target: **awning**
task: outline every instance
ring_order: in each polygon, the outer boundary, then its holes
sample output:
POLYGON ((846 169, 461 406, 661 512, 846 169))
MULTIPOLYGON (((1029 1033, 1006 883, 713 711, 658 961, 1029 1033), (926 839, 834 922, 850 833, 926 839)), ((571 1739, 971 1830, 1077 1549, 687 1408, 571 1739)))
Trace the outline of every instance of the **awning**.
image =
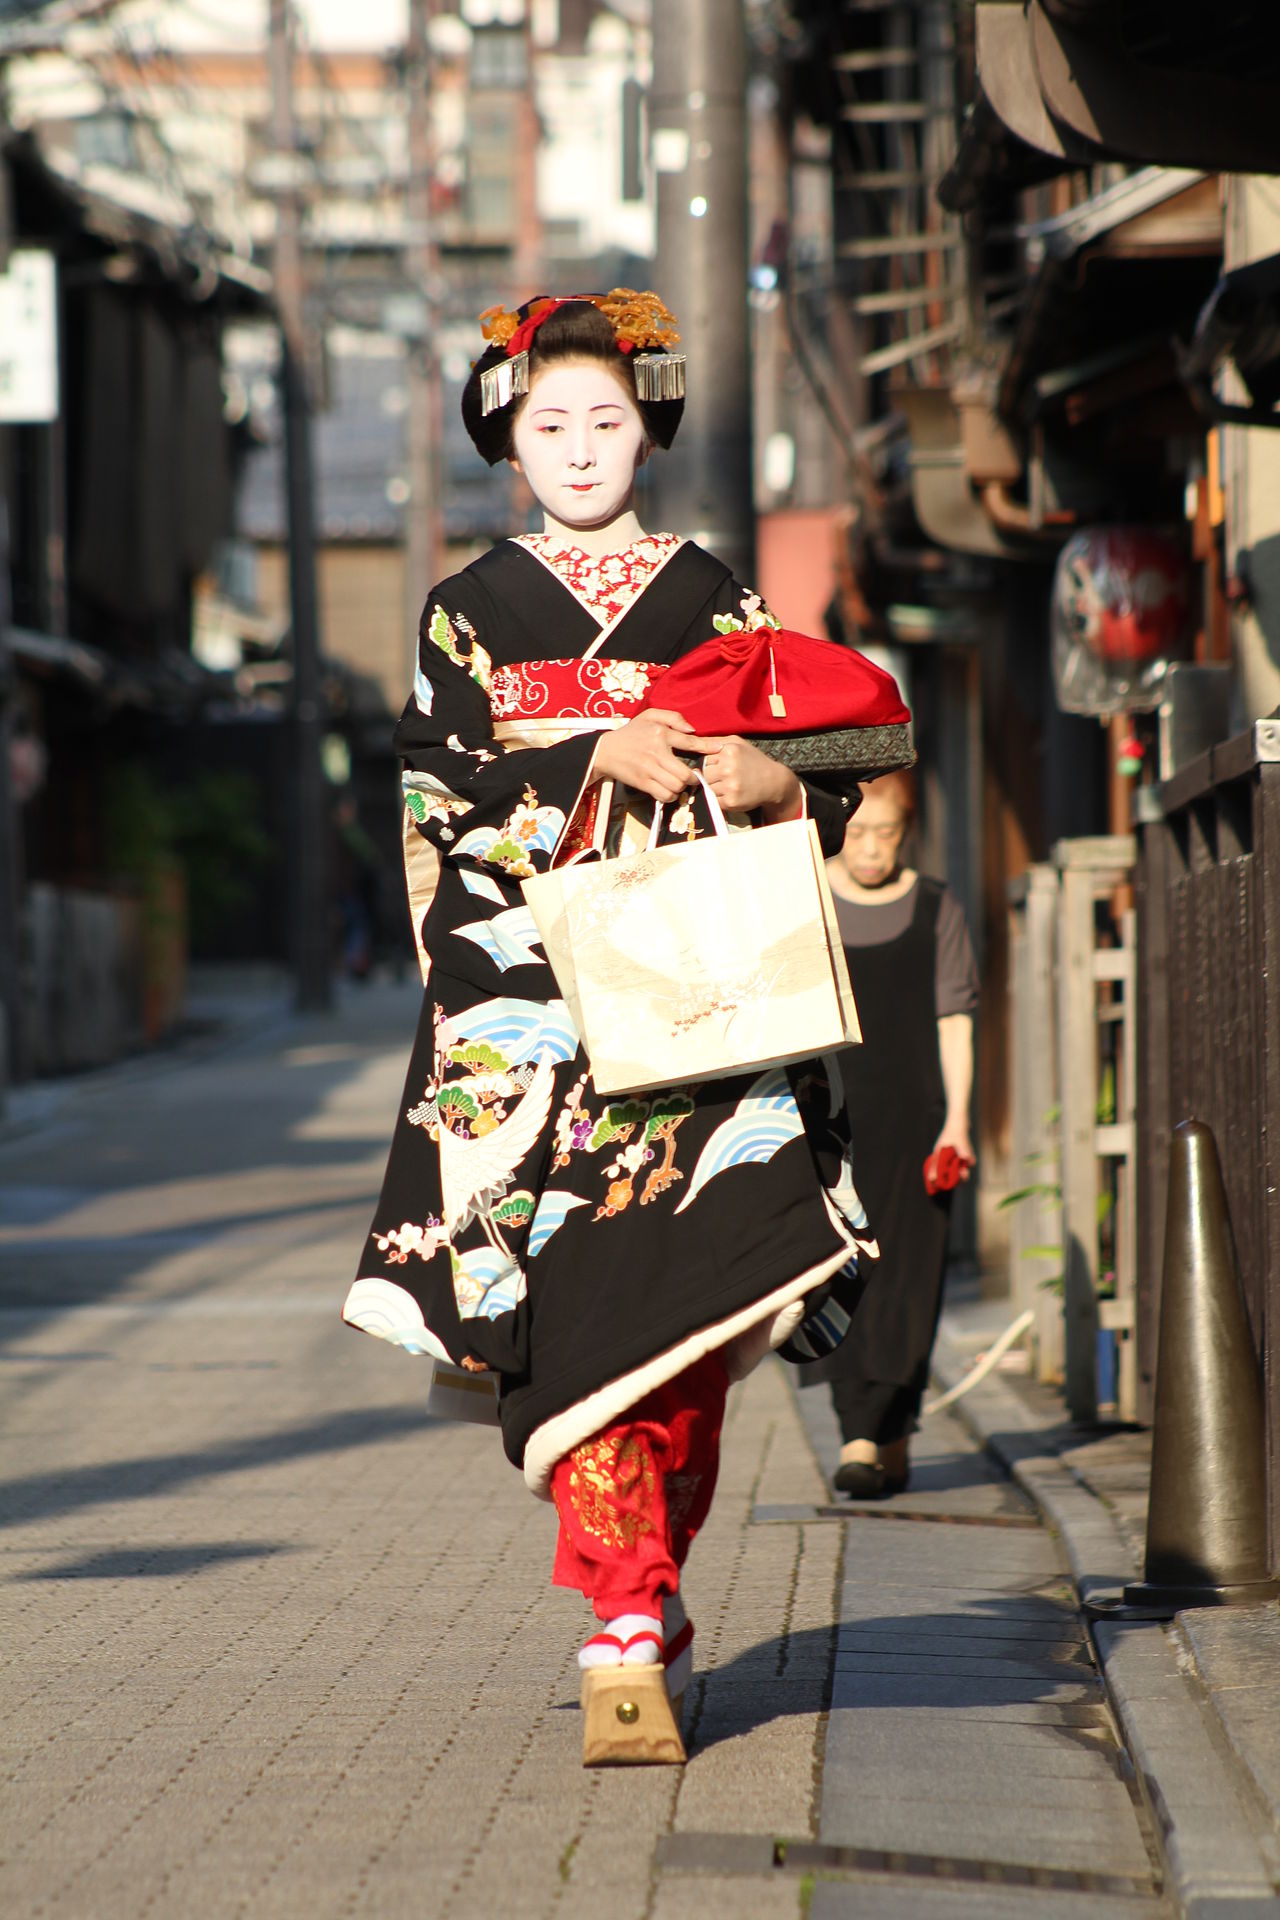
POLYGON ((41 207, 79 231, 106 254, 131 254, 159 277, 174 285, 189 299, 202 302, 217 294, 224 306, 246 315, 269 313, 273 303, 273 279, 265 269, 227 249, 194 221, 177 221, 163 196, 148 192, 145 183, 108 182, 96 168, 90 181, 67 155, 46 151, 28 131, 0 141, 0 154, 40 197, 41 207))
POLYGON ((3 636, 12 655, 46 672, 70 675, 95 688, 105 687, 115 665, 110 657, 94 648, 67 638, 47 635, 19 627, 8 627, 3 636))
POLYGON ((1280 415, 1274 411, 1280 401, 1280 253, 1245 264, 1222 275, 1199 315, 1190 346, 1181 359, 1181 373, 1197 399, 1214 420, 1280 428, 1280 415), (1213 377, 1224 361, 1233 363, 1253 403, 1248 408, 1223 405, 1213 391, 1213 377))
POLYGON ((1143 160, 1237 172, 1276 171, 1275 90, 1280 71, 1273 5, 1251 0, 1166 0, 1161 7, 1140 0, 978 0, 975 19, 977 65, 984 89, 996 113, 1021 140, 1079 164, 1112 159, 1143 160))
POLYGON ((1072 159, 1022 139, 996 111, 981 82, 962 126, 954 159, 939 180, 935 193, 940 203, 952 213, 965 213, 977 207, 989 195, 1010 195, 1053 178, 1077 164, 1072 159))
POLYGON ((30 672, 73 679, 106 709, 128 708, 188 715, 225 693, 228 676, 209 671, 187 654, 171 648, 154 660, 143 663, 114 656, 98 648, 60 635, 50 635, 26 628, 10 626, 4 636, 13 657, 30 672))
MULTIPOLYGON (((1014 229, 1016 237, 1042 256, 1003 369, 997 409, 1008 420, 1036 418, 1050 402, 1064 403, 1069 387, 1042 377, 1075 367, 1089 381, 1132 361, 1137 335, 1190 336, 1196 314, 1211 291, 1221 265, 1221 214, 1216 177, 1192 169, 1145 168, 1063 214, 1014 229)), ((1176 370, 1171 363, 1165 370, 1169 385, 1178 388, 1176 370)))

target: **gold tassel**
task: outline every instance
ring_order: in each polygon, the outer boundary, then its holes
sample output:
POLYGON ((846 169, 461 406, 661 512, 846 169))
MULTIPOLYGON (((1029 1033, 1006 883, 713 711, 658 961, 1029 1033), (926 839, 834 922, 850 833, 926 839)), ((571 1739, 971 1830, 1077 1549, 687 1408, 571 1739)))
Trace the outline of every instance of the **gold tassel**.
POLYGON ((682 354, 658 353, 640 353, 635 356, 633 363, 637 397, 642 402, 654 402, 684 399, 686 391, 686 357, 682 354))
POLYGON ((483 370, 480 376, 482 417, 508 405, 512 399, 527 394, 529 390, 529 357, 527 351, 522 351, 483 370))

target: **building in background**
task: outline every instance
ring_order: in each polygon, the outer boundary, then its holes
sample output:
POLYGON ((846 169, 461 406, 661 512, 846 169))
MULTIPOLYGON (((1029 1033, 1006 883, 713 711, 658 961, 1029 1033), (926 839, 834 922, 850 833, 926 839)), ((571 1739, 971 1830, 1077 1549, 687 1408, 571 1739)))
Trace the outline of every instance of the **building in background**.
POLYGON ((271 282, 251 261, 127 198, 90 186, 23 134, 0 141, 9 260, 6 278, 3 479, 7 539, 5 732, 8 755, 6 842, 15 903, 4 907, 10 941, 19 917, 25 934, 11 991, 22 1011, 9 1036, 19 1072, 48 1071, 94 1063, 165 1032, 181 1016, 185 888, 152 772, 171 742, 227 697, 227 686, 192 655, 196 586, 231 529, 235 474, 244 440, 223 399, 222 348, 227 329, 264 310, 271 282), (31 312, 26 288, 44 285, 36 329, 49 372, 47 407, 25 397, 20 326, 31 312))
POLYGON ((985 975, 979 1092, 986 1244, 994 1251, 1006 1229, 995 1203, 1026 1174, 1013 1160, 1007 1021, 1009 884, 1063 840, 1128 830, 1134 785, 1170 773, 1183 755, 1277 703, 1280 632, 1271 551, 1280 532, 1280 436, 1271 431, 1278 350, 1273 265, 1235 271, 1277 251, 1275 105, 1280 69, 1274 26, 1256 6, 993 0, 962 10, 938 0, 845 8, 797 0, 750 10, 771 123, 756 139, 771 168, 758 167, 754 297, 805 406, 787 401, 762 438, 760 545, 765 592, 827 601, 831 630, 889 654, 914 706, 923 773, 926 865, 948 874, 981 937, 985 975), (1176 645, 1192 672, 1153 669, 1171 719, 1123 711, 1114 718, 1055 692, 1052 634, 1067 619, 1057 562, 1072 536, 1133 526, 1172 535, 1191 615, 1176 645), (831 491, 810 510, 804 449, 812 418, 826 423, 831 491))
MULTIPOLYGON (((449 565, 463 564, 523 512, 506 473, 480 469, 458 421, 458 399, 477 345, 476 313, 496 299, 522 298, 544 281, 614 284, 637 272, 653 250, 653 208, 642 151, 641 101, 649 67, 644 5, 618 10, 584 0, 522 5, 507 0, 455 0, 429 10, 427 102, 431 240, 439 261, 436 286, 413 283, 408 212, 409 98, 403 75, 407 4, 374 10, 363 42, 348 10, 302 5, 293 93, 304 171, 308 305, 321 375, 317 459, 324 648, 381 687, 396 710, 409 679, 409 638, 389 613, 404 597, 395 580, 410 496, 405 358, 428 329, 442 386, 444 539, 449 565), (352 608, 369 603, 371 618, 352 619, 352 608)), ((22 62, 10 71, 10 112, 70 174, 118 193, 160 195, 168 214, 202 222, 246 257, 269 260, 281 163, 272 146, 264 5, 228 7, 225 18, 156 2, 83 32, 83 47, 22 62)), ((263 328, 228 342, 229 371, 270 445, 249 471, 239 530, 264 555, 263 606, 278 607, 283 527, 274 338, 263 328)))
MULTIPOLYGON (((390 873, 400 830, 389 734, 411 679, 415 621, 407 606, 406 529, 425 504, 414 499, 409 375, 423 353, 439 386, 438 571, 449 571, 527 520, 528 502, 507 471, 483 468, 462 428, 458 401, 478 343, 477 312, 552 284, 607 285, 645 279, 655 227, 642 121, 649 57, 646 5, 606 7, 589 0, 457 0, 428 8, 426 86, 411 92, 408 0, 386 0, 358 10, 299 0, 293 79, 297 155, 280 155, 272 136, 266 0, 237 0, 215 9, 132 0, 3 62, 5 120, 40 166, 105 227, 158 235, 157 258, 202 263, 216 255, 224 277, 267 288, 280 189, 300 183, 313 383, 318 584, 332 772, 350 785, 390 873), (412 102, 425 120, 432 277, 421 279, 410 180, 412 102)), ((192 473, 224 480, 226 513, 198 555, 166 634, 187 675, 210 691, 194 755, 215 778, 248 771, 274 859, 260 866, 248 900, 193 928, 197 956, 286 959, 290 947, 280 861, 288 836, 285 722, 291 681, 279 335, 268 304, 220 304, 210 391, 218 440, 235 448, 234 504, 230 458, 198 459, 208 436, 186 435, 192 473)), ((40 557, 59 550, 40 518, 57 494, 46 474, 60 428, 18 435, 33 470, 16 527, 16 620, 54 645, 93 640, 90 603, 60 601, 40 557)), ((27 879, 109 886, 111 854, 68 862, 45 823, 49 800, 23 802, 27 879)), ((129 650, 144 580, 131 575, 102 638, 106 651, 129 650)), ((140 440, 122 416, 113 451, 131 460, 140 440)), ((73 477, 72 489, 108 508, 116 496, 73 477)), ((99 542, 104 561, 126 571, 127 547, 99 542)), ((388 920, 404 918, 397 888, 388 886, 388 920)), ((157 498, 175 501, 154 470, 157 498)))

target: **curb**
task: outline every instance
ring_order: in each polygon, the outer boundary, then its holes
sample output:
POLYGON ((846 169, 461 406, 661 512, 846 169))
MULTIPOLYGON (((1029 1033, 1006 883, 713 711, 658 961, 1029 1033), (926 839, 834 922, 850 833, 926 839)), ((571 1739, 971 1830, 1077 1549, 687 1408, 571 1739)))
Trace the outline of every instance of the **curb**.
MULTIPOLYGON (((1096 1622, 1091 1631, 1104 1684, 1149 1812, 1165 1870, 1167 1890, 1184 1920, 1280 1920, 1280 1902, 1245 1807, 1249 1791, 1212 1735, 1213 1712, 1189 1673, 1194 1663, 1172 1634, 1157 1624, 1096 1622)), ((1044 1430, 1024 1401, 993 1374, 951 1408, 975 1440, 1003 1466, 1059 1535, 1081 1602, 1114 1591, 1140 1572, 1109 1509, 1044 1441, 1044 1430)), ((956 1331, 944 1315, 933 1359, 933 1374, 943 1391, 957 1384, 971 1365, 972 1353, 956 1345, 956 1331)))

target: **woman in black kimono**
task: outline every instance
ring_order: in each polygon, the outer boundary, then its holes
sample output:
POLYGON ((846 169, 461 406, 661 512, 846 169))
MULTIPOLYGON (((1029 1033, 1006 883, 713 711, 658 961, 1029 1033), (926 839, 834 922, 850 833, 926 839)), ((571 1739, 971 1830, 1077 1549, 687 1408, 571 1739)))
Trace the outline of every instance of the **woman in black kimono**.
POLYGON ((631 508, 635 473, 653 445, 669 445, 683 406, 683 359, 668 353, 672 321, 655 296, 620 292, 484 315, 489 344, 464 392, 463 417, 483 457, 517 464, 545 512, 545 531, 504 542, 432 591, 422 617, 415 688, 395 734, 404 763, 408 872, 426 994, 380 1202, 344 1318, 407 1349, 497 1377, 504 1447, 535 1493, 554 1498, 562 1522, 554 1578, 586 1592, 604 1626, 579 1655, 584 1668, 667 1664, 671 1695, 682 1691, 692 1635, 679 1607, 679 1567, 710 1500, 726 1383, 786 1337, 851 1256, 866 1223, 853 1196, 842 1213, 823 1186, 793 1073, 780 1069, 628 1098, 601 1098, 521 892, 520 879, 616 843, 627 816, 668 802, 667 831, 691 837, 710 828, 688 751, 723 805, 768 822, 811 810, 828 854, 839 848, 850 803, 815 791, 744 741, 696 738, 677 714, 638 706, 670 662, 716 635, 776 622, 716 558, 674 534, 645 534, 631 508))

